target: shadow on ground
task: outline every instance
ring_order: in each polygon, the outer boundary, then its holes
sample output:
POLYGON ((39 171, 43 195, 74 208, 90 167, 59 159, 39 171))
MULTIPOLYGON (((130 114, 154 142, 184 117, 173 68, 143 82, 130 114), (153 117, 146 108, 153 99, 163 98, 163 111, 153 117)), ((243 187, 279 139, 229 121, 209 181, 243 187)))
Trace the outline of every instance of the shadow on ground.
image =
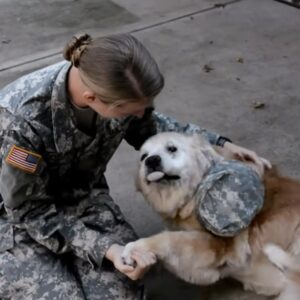
POLYGON ((194 285, 188 284, 176 278, 166 271, 159 267, 154 270, 147 276, 145 282, 148 298, 150 300, 226 300, 234 300, 232 299, 241 300, 270 300, 270 298, 259 296, 253 293, 247 292, 244 291, 240 283, 230 279, 222 280, 215 284, 205 287, 201 287, 194 285))

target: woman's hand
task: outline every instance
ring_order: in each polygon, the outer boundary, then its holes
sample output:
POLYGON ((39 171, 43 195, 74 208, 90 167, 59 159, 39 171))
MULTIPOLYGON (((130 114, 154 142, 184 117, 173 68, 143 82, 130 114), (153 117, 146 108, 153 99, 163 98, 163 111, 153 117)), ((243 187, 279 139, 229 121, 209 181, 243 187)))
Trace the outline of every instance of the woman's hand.
POLYGON ((252 162, 256 165, 261 169, 266 169, 264 168, 270 169, 272 166, 270 162, 266 159, 258 156, 254 151, 244 148, 229 142, 225 142, 224 147, 223 145, 224 150, 228 151, 235 159, 246 162, 252 162))
POLYGON ((117 244, 113 244, 106 253, 106 258, 112 261, 116 269, 127 276, 133 280, 137 280, 143 277, 146 272, 150 269, 150 267, 156 263, 156 257, 152 252, 133 251, 131 254, 131 258, 137 263, 133 266, 126 265, 122 259, 121 255, 122 255, 124 248, 125 247, 117 244))

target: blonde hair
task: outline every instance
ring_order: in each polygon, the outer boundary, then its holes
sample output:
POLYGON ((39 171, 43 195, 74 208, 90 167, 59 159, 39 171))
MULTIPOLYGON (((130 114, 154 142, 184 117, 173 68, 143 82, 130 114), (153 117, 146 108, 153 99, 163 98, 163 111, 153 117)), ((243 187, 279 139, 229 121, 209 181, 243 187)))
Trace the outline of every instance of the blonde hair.
POLYGON ((75 35, 66 45, 64 51, 64 58, 72 63, 74 67, 78 68, 82 81, 104 102, 110 104, 116 104, 122 102, 152 101, 153 98, 159 94, 164 85, 164 79, 160 71, 156 62, 146 48, 136 38, 129 34, 120 34, 92 39, 88 34, 84 33, 75 35))

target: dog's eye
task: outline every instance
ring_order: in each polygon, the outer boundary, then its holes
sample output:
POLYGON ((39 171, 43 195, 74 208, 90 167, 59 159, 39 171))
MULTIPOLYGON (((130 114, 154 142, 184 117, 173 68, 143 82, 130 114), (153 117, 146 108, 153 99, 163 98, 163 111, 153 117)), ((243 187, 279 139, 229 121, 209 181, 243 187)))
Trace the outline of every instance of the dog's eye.
POLYGON ((140 160, 141 162, 146 158, 148 154, 146 153, 145 153, 141 156, 140 160))
POLYGON ((168 152, 173 153, 177 151, 177 147, 173 146, 168 146, 167 149, 168 152))

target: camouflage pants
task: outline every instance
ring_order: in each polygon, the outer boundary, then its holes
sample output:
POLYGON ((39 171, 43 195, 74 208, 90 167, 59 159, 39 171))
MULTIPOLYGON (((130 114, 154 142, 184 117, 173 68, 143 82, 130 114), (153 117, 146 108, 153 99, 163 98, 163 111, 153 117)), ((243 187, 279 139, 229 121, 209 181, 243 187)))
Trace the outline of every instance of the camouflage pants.
MULTIPOLYGON (((133 300, 142 299, 142 288, 136 283, 131 281, 123 275, 114 269, 111 263, 105 260, 101 267, 92 268, 90 263, 79 258, 70 253, 60 255, 56 255, 45 247, 37 243, 22 229, 15 229, 14 236, 14 245, 13 249, 0 253, 0 300, 35 300, 39 299, 64 300, 70 299, 75 300, 107 300, 133 300)), ((110 224, 118 227, 119 234, 123 234, 132 240, 137 238, 132 228, 125 221, 120 219, 120 212, 116 211, 118 215, 114 220, 119 224, 110 224)), ((87 205, 88 209, 84 212, 84 218, 89 218, 89 221, 93 223, 93 219, 102 214, 108 213, 101 204, 99 207, 100 211, 91 210, 91 206, 87 205)), ((75 212, 74 205, 68 208, 69 213, 75 212)), ((84 206, 84 202, 79 204, 84 206)))

